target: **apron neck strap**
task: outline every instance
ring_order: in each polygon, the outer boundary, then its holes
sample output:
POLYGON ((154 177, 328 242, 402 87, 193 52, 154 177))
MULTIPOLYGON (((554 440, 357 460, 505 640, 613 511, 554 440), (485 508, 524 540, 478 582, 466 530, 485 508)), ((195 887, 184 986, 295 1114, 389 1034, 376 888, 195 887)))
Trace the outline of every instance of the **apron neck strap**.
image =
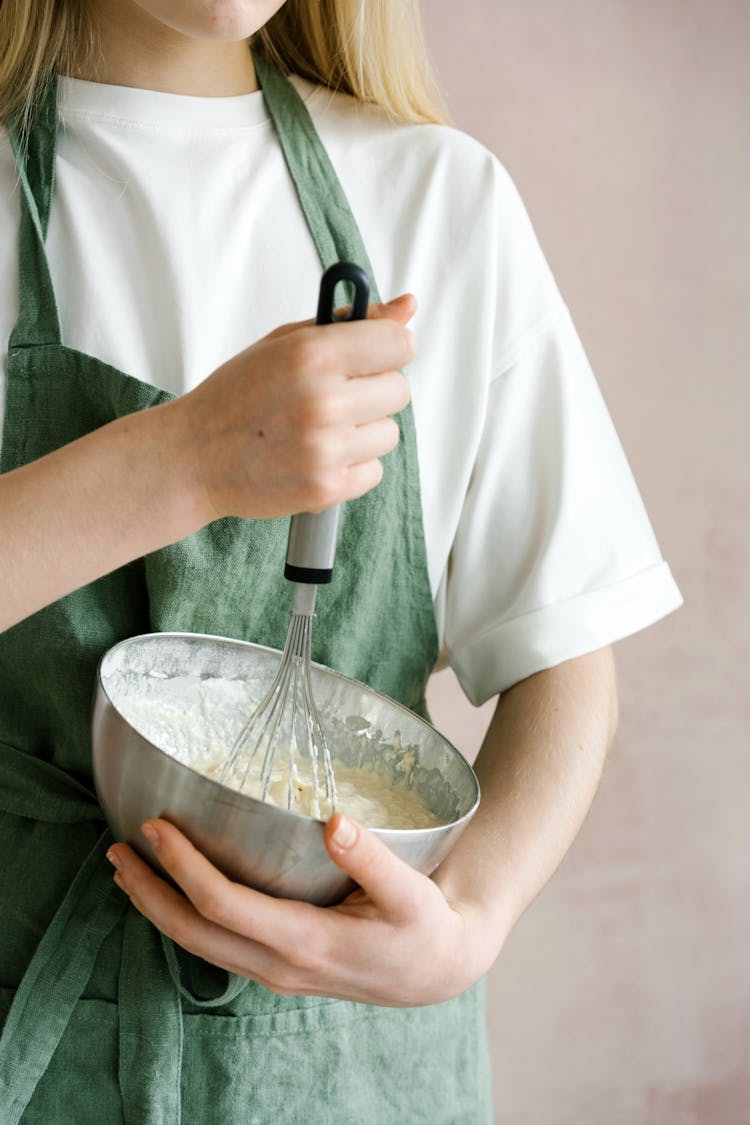
POLYGON ((55 177, 56 148, 58 121, 57 112, 57 80, 55 76, 46 88, 28 132, 23 135, 16 127, 10 128, 10 141, 16 160, 21 190, 21 218, 19 230, 19 317, 10 338, 9 349, 42 345, 59 344, 61 340, 59 316, 45 248, 55 177))
POLYGON ((361 235, 337 175, 315 128, 307 108, 292 83, 254 50, 253 61, 257 78, 263 92, 264 100, 275 129, 304 214, 324 269, 339 261, 352 261, 364 269, 370 279, 370 299, 376 302, 380 300, 371 264, 361 235))

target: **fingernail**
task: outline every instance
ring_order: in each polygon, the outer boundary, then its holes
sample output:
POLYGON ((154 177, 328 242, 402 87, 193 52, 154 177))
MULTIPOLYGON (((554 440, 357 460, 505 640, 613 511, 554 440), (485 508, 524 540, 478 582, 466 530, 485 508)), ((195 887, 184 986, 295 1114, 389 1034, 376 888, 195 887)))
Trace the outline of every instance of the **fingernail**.
POLYGON ((110 849, 106 854, 107 860, 117 869, 119 869, 120 863, 118 853, 114 849, 110 849))
POLYGON ((349 848, 354 844, 357 838, 357 829, 353 822, 343 815, 339 815, 339 819, 332 836, 333 842, 338 846, 342 848, 349 848))
POLYGON ((158 848, 160 841, 159 834, 153 825, 146 823, 141 826, 141 830, 145 838, 146 838, 153 848, 158 848))

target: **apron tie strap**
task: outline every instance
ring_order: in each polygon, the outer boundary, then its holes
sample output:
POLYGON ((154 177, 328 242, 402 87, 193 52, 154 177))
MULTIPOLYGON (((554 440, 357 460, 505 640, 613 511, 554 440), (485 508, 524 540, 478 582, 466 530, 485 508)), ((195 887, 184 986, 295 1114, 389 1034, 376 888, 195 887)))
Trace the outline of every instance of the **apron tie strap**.
POLYGON ((128 904, 112 882, 105 854, 113 838, 107 829, 101 836, 81 867, 40 942, 14 997, 0 1041, 0 1122, 4 1125, 17 1125, 53 1055, 91 974, 101 944, 121 918, 128 904))
POLYGON ((183 1021, 179 994, 170 975, 164 971, 164 957, 158 932, 146 918, 131 907, 125 917, 119 987, 119 1082, 126 1125, 180 1125, 183 1021))
POLYGON ((210 972, 212 978, 227 979, 223 991, 217 991, 215 995, 207 997, 199 994, 183 982, 177 949, 171 939, 161 934, 163 953, 171 979, 178 993, 192 1004, 203 1009, 212 1009, 228 1004, 238 996, 250 983, 247 978, 202 962, 210 972))
MULTIPOLYGON (((203 1009, 227 1004, 249 985, 248 979, 205 964, 207 981, 221 981, 212 997, 199 996, 183 983, 176 946, 135 909, 114 884, 106 853, 113 839, 106 829, 91 849, 37 947, 14 998, 0 1040, 0 1125, 17 1125, 52 1058, 93 971, 101 943, 124 917, 119 983, 119 1082, 126 1125, 180 1125, 183 1027, 181 996, 203 1009)), ((0 742, 0 812, 50 823, 75 823, 104 819, 93 793, 60 768, 0 742)))
POLYGON ((5 742, 0 742, 0 811, 46 823, 69 824, 95 820, 104 821, 104 816, 93 792, 57 766, 18 749, 5 742))

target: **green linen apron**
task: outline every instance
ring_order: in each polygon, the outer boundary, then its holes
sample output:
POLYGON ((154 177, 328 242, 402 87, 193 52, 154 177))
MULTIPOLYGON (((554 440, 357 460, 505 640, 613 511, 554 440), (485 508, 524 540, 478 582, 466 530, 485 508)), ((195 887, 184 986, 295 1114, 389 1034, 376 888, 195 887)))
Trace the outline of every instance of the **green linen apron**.
MULTIPOLYGON (((0 1056, 0 1125, 221 1125, 477 1123, 491 1119, 482 984, 447 1002, 422 1008, 392 1009, 315 997, 283 997, 180 951, 135 911, 114 884, 105 853, 111 840, 93 792, 90 762, 90 707, 97 663, 111 644, 140 632, 177 630, 223 634, 281 648, 287 627, 292 587, 282 577, 288 522, 223 519, 176 544, 119 569, 58 601, 0 636, 0 1056)), ((399 417, 402 441, 387 459, 381 486, 343 508, 334 582, 320 593, 312 657, 424 712, 424 688, 437 654, 437 639, 424 547, 414 424, 410 406, 399 417)), ((0 470, 5 473, 128 413, 167 401, 171 396, 63 343, 45 247, 55 173, 57 100, 54 82, 38 112, 26 147, 11 133, 22 188, 19 263, 19 317, 9 343, 7 396, 0 470)), ((258 78, 323 267, 341 259, 357 260, 372 278, 372 300, 378 300, 371 267, 345 196, 303 103, 288 80, 256 58, 258 78)))

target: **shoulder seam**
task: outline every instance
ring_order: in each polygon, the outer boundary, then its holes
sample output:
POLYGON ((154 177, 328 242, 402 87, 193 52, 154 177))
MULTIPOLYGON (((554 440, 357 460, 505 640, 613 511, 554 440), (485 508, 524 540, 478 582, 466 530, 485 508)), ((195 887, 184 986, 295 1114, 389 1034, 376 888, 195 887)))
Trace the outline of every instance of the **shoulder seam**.
POLYGON ((490 378, 490 385, 509 373, 518 363, 531 346, 564 316, 570 320, 570 313, 566 304, 562 303, 558 308, 543 317, 521 333, 503 353, 490 378))

